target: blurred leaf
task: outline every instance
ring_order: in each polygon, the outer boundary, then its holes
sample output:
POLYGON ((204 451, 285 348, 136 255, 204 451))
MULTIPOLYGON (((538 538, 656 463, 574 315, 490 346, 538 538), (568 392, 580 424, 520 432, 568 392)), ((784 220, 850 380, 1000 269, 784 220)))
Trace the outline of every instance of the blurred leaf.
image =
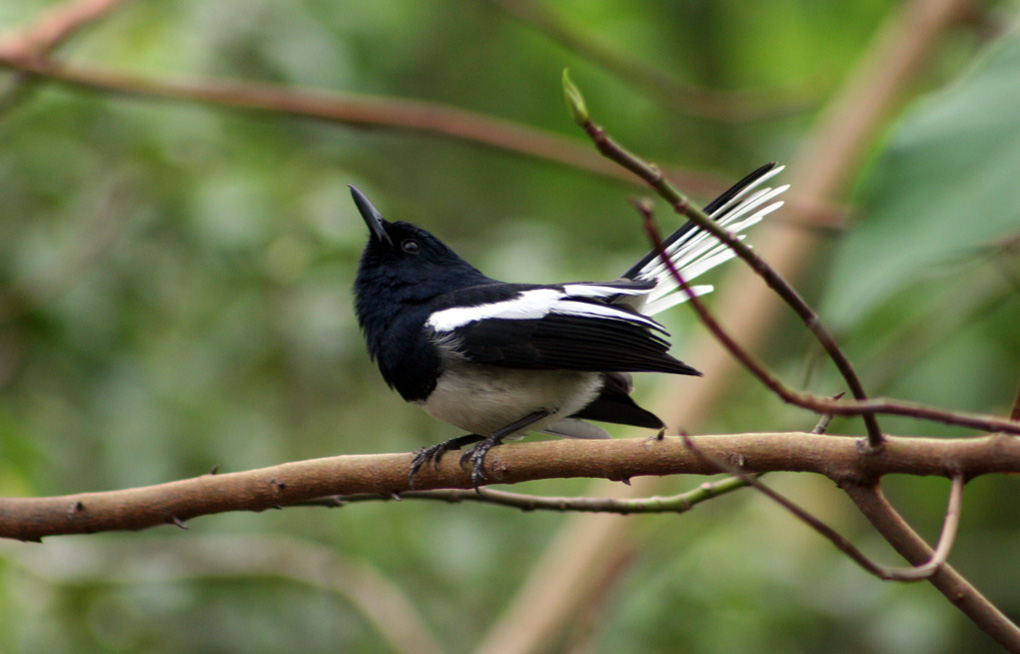
POLYGON ((826 316, 844 328, 861 320, 908 285, 961 257, 968 257, 993 240, 1020 228, 1020 110, 1020 37, 1016 31, 996 46, 972 72, 957 84, 919 104, 892 135, 864 187, 861 205, 862 221, 843 242, 833 268, 826 316))

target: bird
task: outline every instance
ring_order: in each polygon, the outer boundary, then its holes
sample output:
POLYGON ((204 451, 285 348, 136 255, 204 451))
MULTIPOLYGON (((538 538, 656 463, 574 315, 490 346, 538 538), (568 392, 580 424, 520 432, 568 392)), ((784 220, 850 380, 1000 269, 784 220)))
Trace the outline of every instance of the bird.
MULTIPOLYGON (((688 282, 735 256, 733 250, 689 220, 662 241, 663 255, 651 250, 614 281, 541 284, 504 282, 488 277, 425 229, 405 221, 388 222, 363 192, 349 184, 353 200, 370 233, 354 281, 355 312, 369 352, 385 382, 407 402, 420 405, 426 412, 469 433, 415 451, 409 470, 409 486, 422 466, 430 461, 435 468, 445 453, 474 444, 462 454, 461 465, 471 464, 471 480, 476 490, 487 481, 484 468, 487 453, 505 440, 533 432, 580 439, 610 438, 608 432, 589 421, 628 425, 664 431, 664 421, 632 400, 632 372, 651 372, 698 376, 702 373, 669 354, 668 332, 651 316, 713 289, 709 284, 680 288, 671 266, 688 282), (662 256, 668 256, 673 266, 663 263, 662 256)), ((763 185, 784 169, 774 162, 761 166, 703 207, 705 213, 737 237, 783 204, 777 198, 789 185, 769 188, 763 185)))

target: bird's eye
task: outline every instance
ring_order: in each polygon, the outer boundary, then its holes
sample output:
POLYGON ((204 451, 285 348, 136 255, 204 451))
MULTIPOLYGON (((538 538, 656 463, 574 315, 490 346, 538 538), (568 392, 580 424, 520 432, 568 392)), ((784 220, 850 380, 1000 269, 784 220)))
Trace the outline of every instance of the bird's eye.
POLYGON ((405 253, 412 254, 416 254, 420 251, 420 247, 419 243, 415 240, 411 239, 405 239, 401 244, 401 248, 405 253))

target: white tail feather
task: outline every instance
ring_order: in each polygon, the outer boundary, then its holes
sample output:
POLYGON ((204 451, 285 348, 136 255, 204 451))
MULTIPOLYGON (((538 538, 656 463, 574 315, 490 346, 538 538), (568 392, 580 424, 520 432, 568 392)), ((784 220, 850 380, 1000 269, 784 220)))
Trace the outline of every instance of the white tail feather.
MULTIPOLYGON (((774 199, 788 189, 790 185, 784 185, 774 188, 759 188, 762 184, 780 173, 785 167, 778 166, 750 184, 709 216, 740 241, 745 237, 742 233, 782 206, 783 202, 774 199)), ((689 282, 735 256, 733 250, 706 231, 695 229, 672 242, 666 249, 666 254, 685 282, 689 282)), ((638 307, 643 314, 651 316, 688 300, 691 294, 679 289, 679 285, 669 269, 657 256, 651 260, 634 275, 634 279, 654 281, 655 285, 644 298, 644 306, 638 307)), ((713 291, 713 286, 703 285, 690 288, 694 295, 701 295, 713 291)), ((627 305, 639 304, 628 298, 627 305)))

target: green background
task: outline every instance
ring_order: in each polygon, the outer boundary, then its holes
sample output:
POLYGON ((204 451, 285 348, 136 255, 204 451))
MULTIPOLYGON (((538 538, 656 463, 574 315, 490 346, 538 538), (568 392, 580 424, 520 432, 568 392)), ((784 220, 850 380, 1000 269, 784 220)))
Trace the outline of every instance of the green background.
MULTIPOLYGON (((321 456, 408 451, 458 434, 390 393, 367 357, 352 311, 351 283, 367 232, 346 191, 351 182, 366 191, 387 217, 421 223, 494 278, 531 282, 612 278, 648 248, 628 199, 643 191, 632 184, 513 153, 405 130, 352 128, 277 115, 124 97, 41 83, 0 115, 0 495, 39 496, 124 488, 321 456)), ((130 2, 63 49, 61 57, 160 79, 214 77, 436 102, 526 124, 587 143, 564 109, 559 75, 568 66, 595 116, 620 141, 650 160, 733 181, 761 163, 792 158, 897 2, 599 0, 550 2, 579 33, 691 85, 733 92, 730 107, 758 115, 735 121, 677 111, 630 76, 621 78, 485 1, 130 2)), ((445 651, 468 652, 483 638, 568 517, 483 506, 403 501, 214 516, 140 533, 48 538, 43 545, 0 542, 0 652, 377 652, 391 647, 350 597, 388 587, 403 596, 445 651)), ((835 329, 871 393, 1008 416, 1020 376, 1020 273, 1016 253, 1020 206, 1020 40, 1010 30, 1013 6, 1002 5, 951 31, 910 86, 844 196, 848 230, 827 230, 799 286, 835 329)), ((619 517, 637 545, 604 588, 548 649, 583 652, 971 652, 994 646, 929 584, 886 584, 867 575, 825 541, 758 495, 745 491, 679 516, 619 517)), ((1020 521, 1016 480, 1000 476, 970 483, 953 563, 1009 615, 1020 617, 1020 521)), ((738 375, 701 432, 810 429, 814 417, 781 404, 746 375, 738 375)), ((759 353, 789 383, 828 395, 842 388, 796 320, 786 315, 759 353)), ((829 481, 798 475, 776 475, 768 479, 884 562, 898 561, 829 481)), ((937 536, 948 486, 944 480, 890 479, 889 496, 926 537, 937 536)), ((0 0, 0 35, 27 25, 53 3, 0 0)), ((683 307, 667 318, 680 359, 699 365, 682 343, 701 328, 683 307)), ((891 433, 960 436, 970 431, 886 418, 891 433)), ((577 480, 526 485, 516 491, 582 495, 587 484, 577 480)), ((833 433, 861 433, 859 421, 836 420, 833 433)), ((659 380, 643 374, 636 393, 647 399, 659 380)), ((697 486, 701 478, 670 479, 670 493, 697 486)))

